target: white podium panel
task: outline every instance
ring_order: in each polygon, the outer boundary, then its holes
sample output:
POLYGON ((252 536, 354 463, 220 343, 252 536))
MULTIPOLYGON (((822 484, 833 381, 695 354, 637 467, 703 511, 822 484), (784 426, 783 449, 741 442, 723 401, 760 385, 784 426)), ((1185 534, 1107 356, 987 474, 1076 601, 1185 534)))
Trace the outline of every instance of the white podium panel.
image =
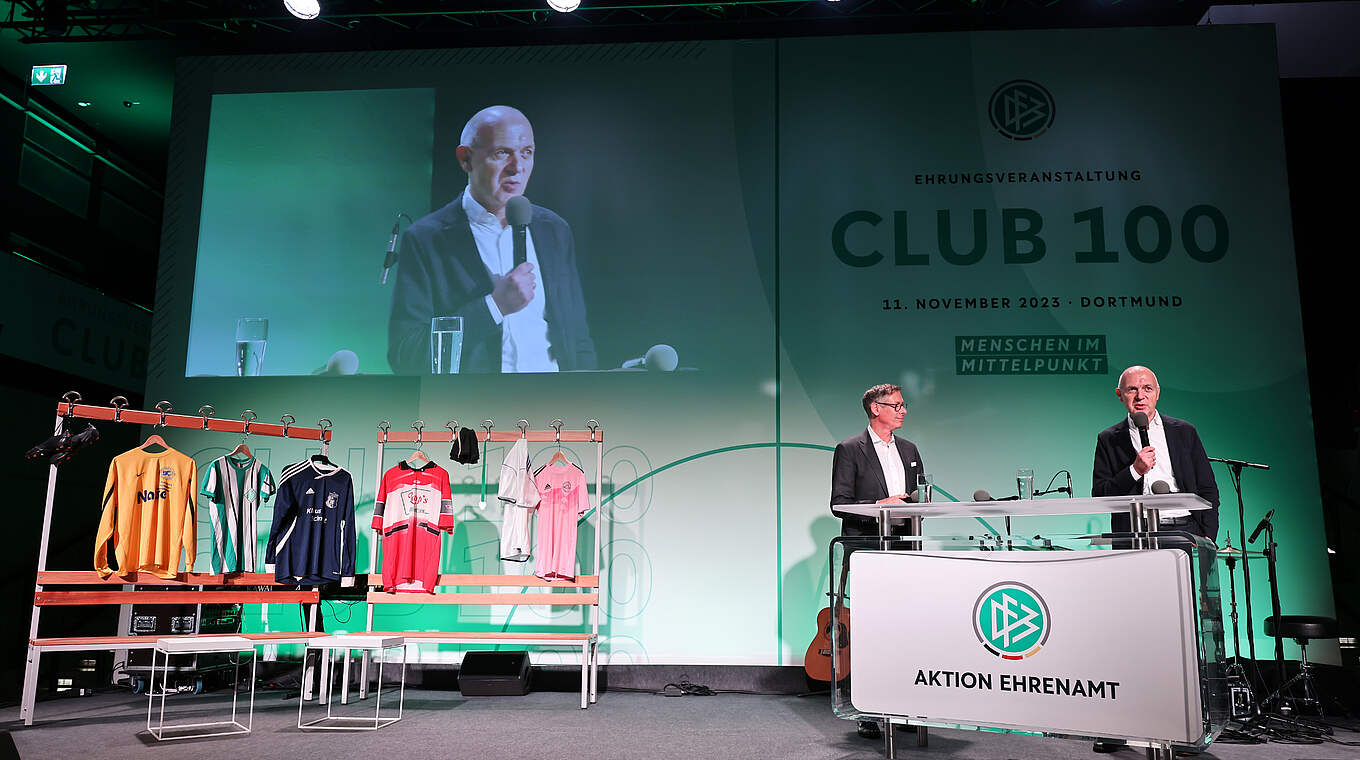
POLYGON ((856 551, 849 555, 851 704, 860 712, 911 717, 919 721, 987 726, 1081 736, 1197 742, 1204 733, 1190 564, 1185 551, 988 552, 900 552, 856 551))

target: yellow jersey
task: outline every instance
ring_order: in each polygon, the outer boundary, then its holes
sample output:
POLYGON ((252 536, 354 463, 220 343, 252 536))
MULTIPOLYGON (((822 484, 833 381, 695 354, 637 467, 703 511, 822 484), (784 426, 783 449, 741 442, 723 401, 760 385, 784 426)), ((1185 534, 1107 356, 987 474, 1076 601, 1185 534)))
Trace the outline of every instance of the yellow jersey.
POLYGON ((185 549, 185 572, 193 572, 196 550, 196 464, 192 458, 174 449, 153 453, 138 448, 114 457, 109 467, 94 555, 95 568, 105 579, 114 571, 109 567, 108 552, 111 543, 120 576, 142 569, 166 579, 175 577, 179 567, 181 549, 185 549))

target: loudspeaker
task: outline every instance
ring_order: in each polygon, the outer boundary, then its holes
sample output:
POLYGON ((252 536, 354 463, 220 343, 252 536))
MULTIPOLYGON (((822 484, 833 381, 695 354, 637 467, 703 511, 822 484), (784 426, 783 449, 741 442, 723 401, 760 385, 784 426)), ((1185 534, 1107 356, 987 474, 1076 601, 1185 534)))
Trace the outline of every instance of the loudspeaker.
POLYGON ((528 653, 524 651, 470 651, 464 655, 457 679, 461 693, 466 696, 490 696, 523 695, 530 691, 531 671, 528 653))

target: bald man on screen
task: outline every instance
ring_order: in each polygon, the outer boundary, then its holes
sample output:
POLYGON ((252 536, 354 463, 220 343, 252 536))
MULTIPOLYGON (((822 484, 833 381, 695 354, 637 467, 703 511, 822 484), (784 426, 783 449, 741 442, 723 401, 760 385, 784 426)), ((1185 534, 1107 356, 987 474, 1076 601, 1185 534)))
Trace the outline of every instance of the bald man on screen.
POLYGON ((521 111, 507 106, 493 106, 477 112, 465 125, 455 157, 468 176, 468 187, 448 205, 414 222, 403 236, 389 322, 388 362, 396 374, 430 374, 430 320, 444 316, 463 317, 463 342, 460 373, 556 372, 596 368, 596 357, 588 326, 571 230, 562 218, 548 209, 533 204, 526 242, 527 262, 513 265, 513 234, 506 217, 506 203, 526 192, 536 159, 533 127, 521 111))

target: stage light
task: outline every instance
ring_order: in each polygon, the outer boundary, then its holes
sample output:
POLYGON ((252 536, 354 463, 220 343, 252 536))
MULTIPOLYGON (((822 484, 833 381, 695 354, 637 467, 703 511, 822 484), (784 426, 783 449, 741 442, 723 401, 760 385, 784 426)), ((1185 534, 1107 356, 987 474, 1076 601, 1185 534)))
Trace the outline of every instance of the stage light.
POLYGON ((557 12, 568 13, 573 11, 580 7, 580 0, 547 0, 548 6, 557 12))
POLYGON ((317 18, 320 12, 319 0, 284 0, 284 5, 288 12, 300 19, 308 20, 317 18))

